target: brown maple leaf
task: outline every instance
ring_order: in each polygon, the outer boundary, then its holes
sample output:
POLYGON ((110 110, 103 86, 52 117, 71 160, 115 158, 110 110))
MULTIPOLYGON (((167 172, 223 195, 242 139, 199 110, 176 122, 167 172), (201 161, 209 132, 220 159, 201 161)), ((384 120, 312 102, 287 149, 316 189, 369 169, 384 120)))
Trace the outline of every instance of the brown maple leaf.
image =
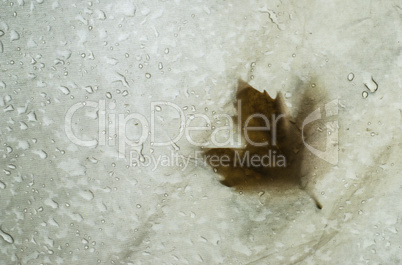
MULTIPOLYGON (((266 91, 260 92, 245 82, 239 81, 237 96, 237 109, 238 113, 237 122, 241 124, 241 132, 246 141, 244 148, 214 148, 206 150, 204 154, 207 162, 219 174, 224 178, 221 183, 226 186, 246 191, 259 189, 265 186, 273 187, 277 189, 284 188, 299 187, 303 189, 301 169, 305 153, 301 131, 299 127, 305 115, 310 113, 315 107, 311 102, 311 98, 306 93, 299 105, 302 109, 294 119, 288 114, 282 94, 278 93, 275 99, 271 98, 266 91), (253 158, 255 163, 251 162, 253 158)), ((318 208, 321 209, 321 205, 310 192, 309 194, 315 201, 318 208)))

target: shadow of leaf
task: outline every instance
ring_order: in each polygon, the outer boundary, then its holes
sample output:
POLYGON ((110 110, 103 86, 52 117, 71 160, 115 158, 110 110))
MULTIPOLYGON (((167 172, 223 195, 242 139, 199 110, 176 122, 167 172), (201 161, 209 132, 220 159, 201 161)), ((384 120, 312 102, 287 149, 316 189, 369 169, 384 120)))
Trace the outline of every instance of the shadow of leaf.
MULTIPOLYGON (((279 190, 295 187, 305 188, 302 184, 302 166, 306 156, 306 151, 304 146, 300 127, 306 116, 316 109, 318 102, 322 101, 325 95, 300 84, 303 93, 298 105, 299 112, 295 118, 291 117, 287 110, 282 94, 278 93, 276 98, 272 98, 266 91, 260 92, 240 79, 238 86, 236 107, 238 115, 236 122, 241 125, 241 134, 246 140, 245 148, 212 148, 205 151, 204 155, 207 162, 215 171, 223 177, 221 183, 226 186, 241 190, 245 192, 269 188, 279 190)), ((311 127, 304 130, 304 137, 311 135, 311 127)), ((321 209, 320 203, 310 194, 316 202, 317 207, 321 209)))

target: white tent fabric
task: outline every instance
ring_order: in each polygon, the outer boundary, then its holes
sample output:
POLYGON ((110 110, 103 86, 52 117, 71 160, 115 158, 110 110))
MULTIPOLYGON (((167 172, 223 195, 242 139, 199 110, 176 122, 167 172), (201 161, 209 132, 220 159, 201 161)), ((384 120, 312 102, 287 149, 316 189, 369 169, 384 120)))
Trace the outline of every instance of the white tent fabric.
MULTIPOLYGON (((244 1, 79 1, 18 0, 0 2, 0 105, 3 110, 0 122, 1 165, 0 186, 0 264, 356 264, 398 264, 402 263, 401 148, 402 89, 401 16, 402 8, 397 1, 347 1, 343 0, 265 1, 260 0, 244 1), (210 138, 215 129, 226 124, 236 115, 235 94, 239 78, 261 91, 265 90, 272 96, 281 91, 291 116, 301 112, 299 102, 305 88, 316 88, 319 97, 321 120, 310 123, 317 138, 325 141, 331 133, 336 133, 336 163, 328 163, 308 150, 301 174, 307 189, 238 191, 219 184, 221 176, 202 161, 201 147, 196 144, 210 138), (205 130, 194 132, 185 131, 190 126, 203 126, 205 130), (314 206, 311 194, 324 206, 320 211, 314 206), (335 100, 336 112, 324 107, 335 100)), ((221 142, 227 140, 227 133, 213 134, 221 142)), ((325 143, 319 147, 305 139, 313 147, 325 152, 325 143)))

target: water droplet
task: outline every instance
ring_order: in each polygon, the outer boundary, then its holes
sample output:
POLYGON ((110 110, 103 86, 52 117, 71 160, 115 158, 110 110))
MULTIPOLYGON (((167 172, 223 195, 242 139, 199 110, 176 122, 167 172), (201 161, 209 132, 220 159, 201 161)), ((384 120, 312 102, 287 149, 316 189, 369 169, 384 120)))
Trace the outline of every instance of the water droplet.
POLYGON ((137 208, 141 208, 141 205, 139 204, 136 205, 137 208))
POLYGON ((129 94, 127 90, 125 90, 122 92, 122 96, 127 96, 129 94))
POLYGON ((63 94, 67 95, 70 94, 70 90, 66 87, 64 86, 63 86, 59 87, 59 88, 63 94))
POLYGON ((99 162, 98 161, 96 158, 92 157, 88 157, 87 159, 91 162, 95 164, 99 162))
POLYGON ((159 70, 162 70, 163 69, 163 65, 162 62, 159 62, 158 66, 159 70))
POLYGON ((151 74, 150 73, 146 73, 145 76, 148 80, 149 79, 151 78, 151 74))
POLYGON ((15 110, 14 109, 13 105, 11 105, 7 106, 5 109, 4 107, 4 112, 7 112, 15 110))
POLYGON ((168 54, 169 52, 169 48, 167 48, 164 50, 165 54, 168 54))
POLYGON ((91 94, 93 93, 93 88, 90 86, 85 86, 84 88, 86 91, 87 92, 91 94))
POLYGON ((28 121, 34 122, 38 120, 36 117, 36 115, 34 111, 32 111, 28 113, 27 118, 28 116, 28 121))
POLYGON ((0 235, 7 243, 12 244, 14 243, 14 241, 13 237, 9 234, 5 232, 4 232, 2 228, 0 228, 0 235))
POLYGON ((45 151, 41 150, 36 150, 31 152, 33 152, 33 153, 37 155, 42 159, 46 159, 48 156, 48 155, 45 151))
POLYGON ((371 82, 365 83, 363 84, 367 87, 366 88, 370 90, 370 92, 374 93, 375 92, 378 90, 378 84, 373 78, 372 76, 371 78, 371 82))
POLYGON ((347 77, 348 80, 351 81, 354 79, 354 74, 353 73, 349 73, 347 77))
POLYGON ((161 107, 157 105, 156 107, 155 105, 155 110, 159 112, 163 109, 161 107))
POLYGON ((254 62, 253 63, 252 61, 251 66, 253 69, 256 65, 256 63, 254 62))
POLYGON ((108 93, 107 91, 106 96, 108 99, 112 99, 112 95, 109 91, 108 93))
POLYGON ((85 53, 81 53, 81 57, 84 58, 86 57, 86 54, 85 53))
POLYGON ((364 91, 362 92, 362 96, 364 99, 368 97, 368 92, 364 91))
POLYGON ((314 83, 310 85, 312 86, 310 87, 315 88, 316 86, 316 84, 314 83))
POLYGON ((180 146, 179 146, 175 143, 173 141, 172 145, 175 151, 179 151, 180 150, 180 146))
POLYGON ((140 64, 137 66, 141 69, 144 67, 142 66, 144 65, 140 64))
POLYGON ((374 137, 375 135, 374 131, 373 133, 372 131, 371 136, 374 137))
POLYGON ((10 41, 15 41, 20 39, 20 36, 18 32, 14 30, 11 30, 10 33, 10 41))
POLYGON ((292 57, 296 57, 296 54, 294 53, 293 52, 292 57))

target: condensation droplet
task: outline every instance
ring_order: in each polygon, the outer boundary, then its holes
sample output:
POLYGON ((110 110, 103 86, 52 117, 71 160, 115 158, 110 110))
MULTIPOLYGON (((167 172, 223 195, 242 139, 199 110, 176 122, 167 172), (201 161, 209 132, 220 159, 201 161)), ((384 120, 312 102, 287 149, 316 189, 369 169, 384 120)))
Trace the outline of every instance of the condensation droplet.
POLYGON ((96 164, 97 162, 98 164, 98 160, 96 158, 92 157, 90 157, 86 158, 92 163, 96 164))
MULTIPOLYGON (((10 41, 15 41, 20 39, 20 36, 18 32, 14 30, 11 30, 10 35, 10 41)), ((16 12, 15 13, 16 15, 16 12)))
POLYGON ((63 94, 67 95, 70 94, 70 90, 66 87, 64 86, 63 86, 59 87, 59 88, 63 94))
POLYGON ((12 244, 14 243, 14 241, 13 237, 9 234, 5 232, 0 228, 0 235, 7 243, 12 244))
POLYGON ((163 69, 163 65, 162 62, 159 62, 158 66, 159 70, 162 70, 163 69))
POLYGON ((110 99, 112 98, 112 94, 109 92, 107 92, 106 95, 107 98, 110 99))
POLYGON ((362 92, 362 96, 364 99, 368 97, 368 92, 364 91, 362 92))
POLYGON ((366 88, 370 90, 370 92, 374 93, 375 92, 378 90, 378 84, 373 78, 372 76, 371 78, 371 82, 365 83, 363 84, 367 87, 366 88))
POLYGON ((164 50, 165 54, 168 54, 169 52, 169 48, 167 48, 164 50))
POLYGON ((354 79, 354 74, 353 73, 349 73, 347 77, 348 80, 351 81, 354 79))
POLYGON ((146 73, 145 76, 148 80, 149 79, 151 78, 151 74, 150 73, 146 73))

